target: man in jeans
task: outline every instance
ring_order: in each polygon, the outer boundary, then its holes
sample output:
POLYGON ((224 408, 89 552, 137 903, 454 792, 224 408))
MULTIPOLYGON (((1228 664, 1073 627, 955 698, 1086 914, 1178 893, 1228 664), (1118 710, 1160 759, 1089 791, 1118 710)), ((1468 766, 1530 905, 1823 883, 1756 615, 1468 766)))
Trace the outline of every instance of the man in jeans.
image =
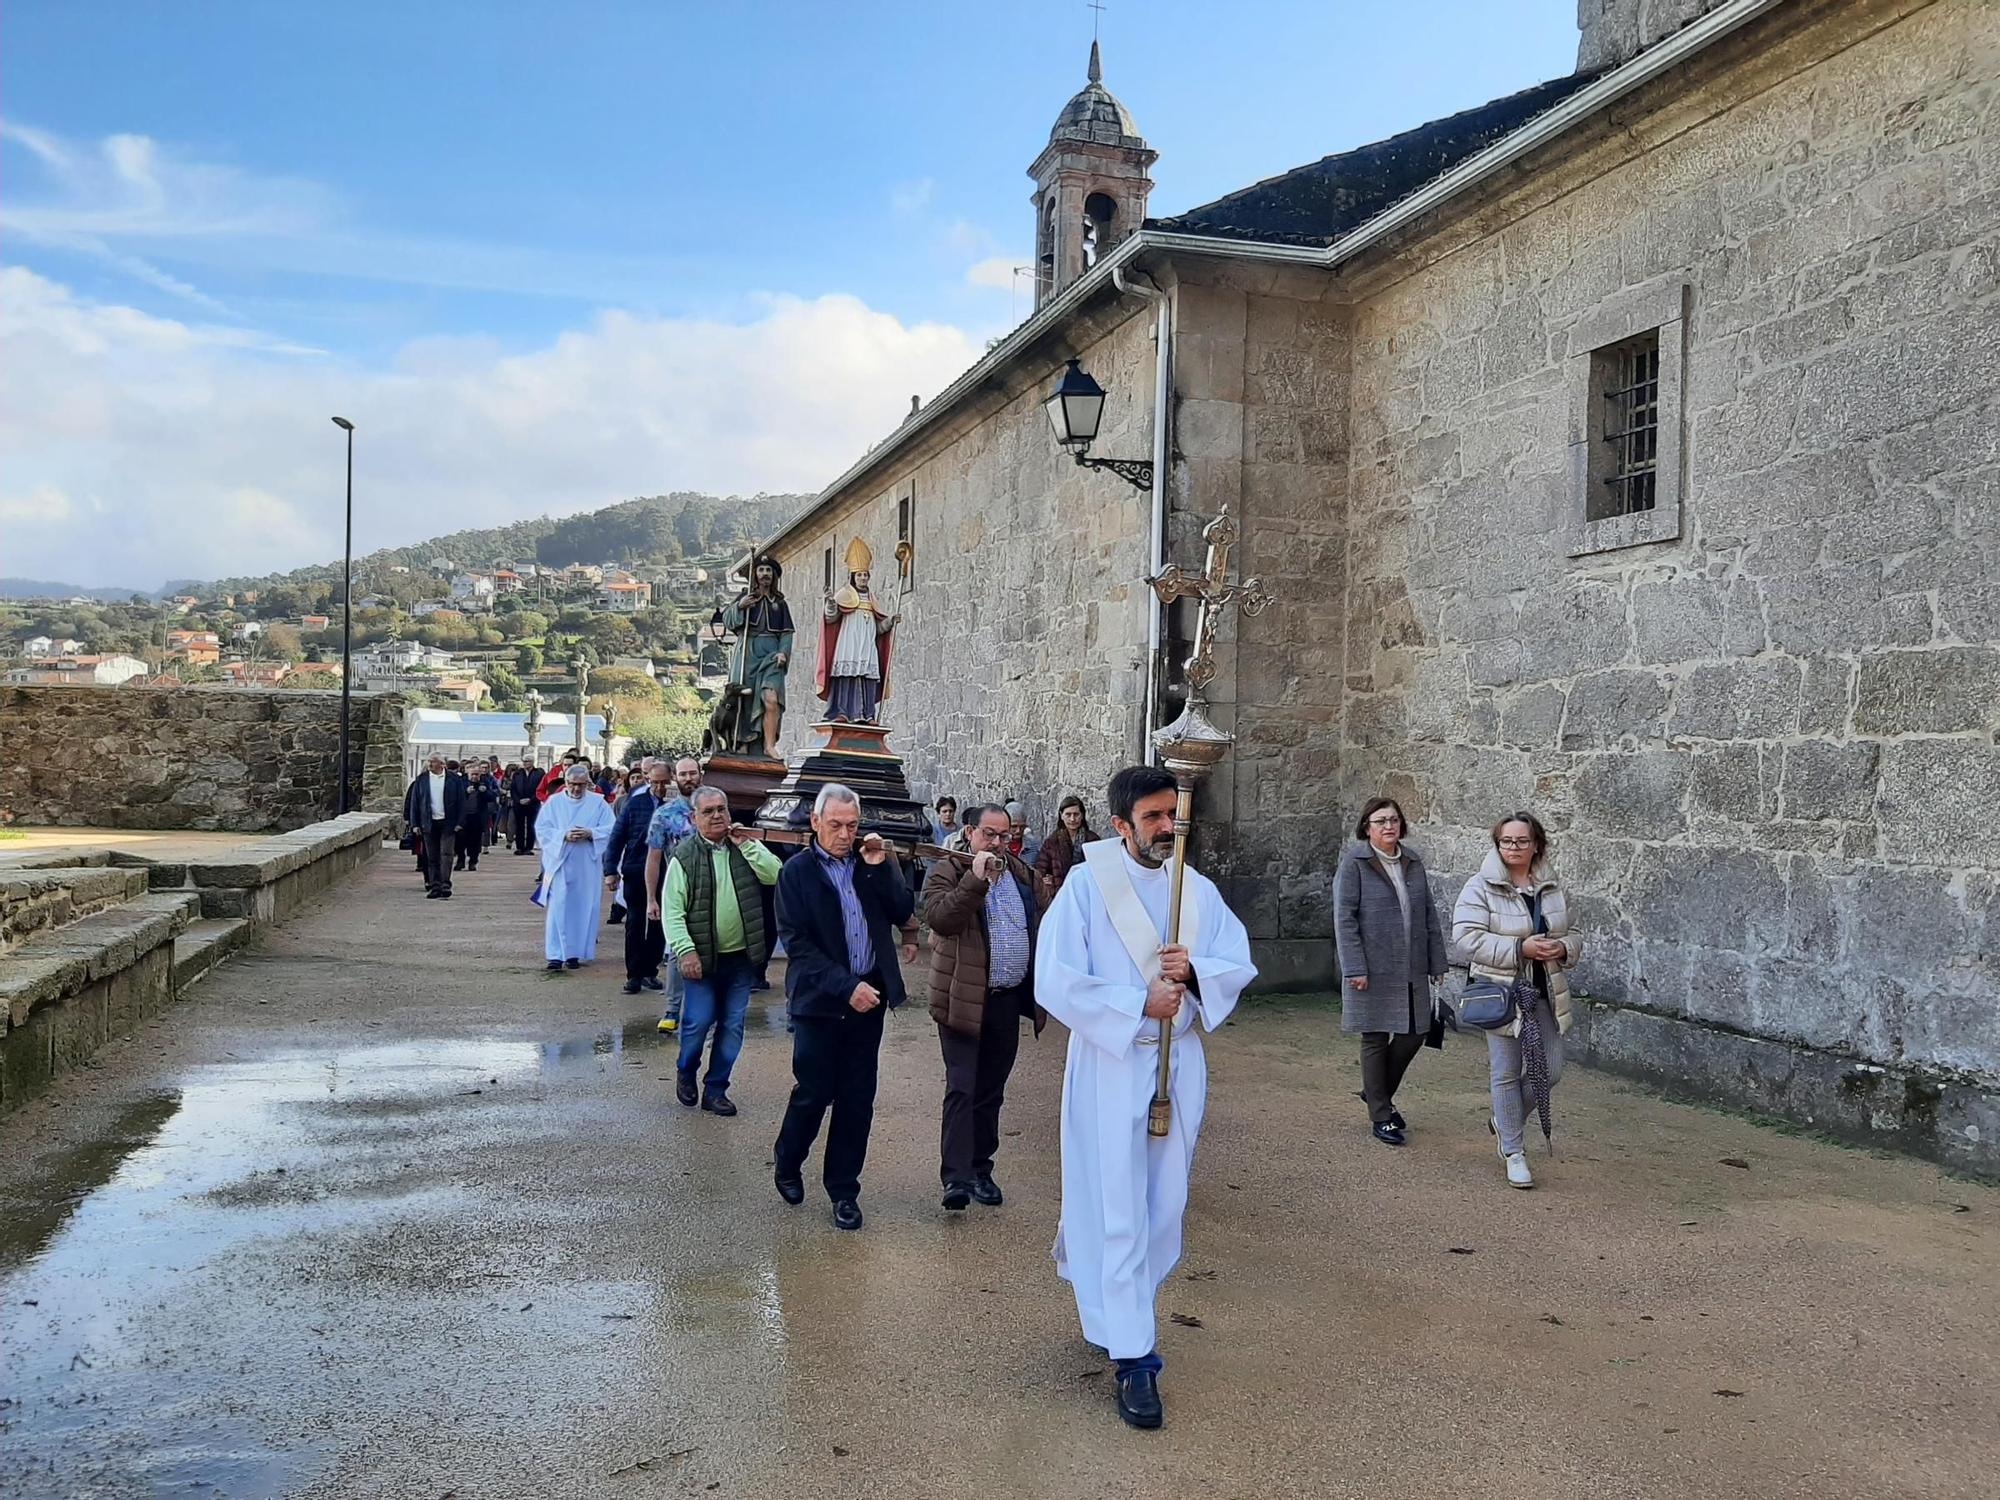
MULTIPOLYGON (((725 792, 705 786, 692 794, 694 833, 681 841, 667 867, 663 924, 685 986, 678 1062, 677 1099, 689 1108, 697 1103, 696 1072, 711 1028, 715 1038, 700 1095, 701 1108, 724 1117, 738 1113, 727 1095, 732 1069, 741 1049, 753 969, 765 959, 768 943, 759 889, 775 883, 781 863, 747 828, 732 826, 725 792)), ((659 921, 662 905, 652 900, 647 914, 659 921)))
MULTIPOLYGON (((662 904, 667 861, 680 842, 693 833, 691 796, 701 783, 701 764, 692 756, 682 756, 671 763, 675 794, 666 798, 654 811, 645 832, 644 894, 647 905, 636 909, 644 910, 662 904)), ((657 1030, 671 1034, 679 1027, 684 993, 684 981, 678 964, 666 965, 665 1005, 657 1030)))
POLYGON ((933 934, 930 1012, 938 1026, 946 1073, 941 1149, 942 1207, 959 1212, 975 1199, 987 1206, 999 1206, 1003 1196, 992 1175, 1005 1087, 1016 1058, 1021 1018, 1030 1017, 1038 1035, 1047 1018, 1033 1000, 1033 945, 1040 914, 1031 870, 1008 851, 1010 820, 1004 806, 968 808, 964 831, 973 856, 968 866, 947 858, 936 861, 925 882, 922 909, 933 934))

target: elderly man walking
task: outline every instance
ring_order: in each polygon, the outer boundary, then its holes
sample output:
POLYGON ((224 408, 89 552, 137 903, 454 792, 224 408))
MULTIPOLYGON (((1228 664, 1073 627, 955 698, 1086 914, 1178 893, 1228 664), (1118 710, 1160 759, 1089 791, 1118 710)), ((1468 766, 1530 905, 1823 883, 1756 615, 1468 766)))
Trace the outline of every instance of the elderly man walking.
POLYGON ((929 1011, 937 1024, 946 1072, 941 1141, 942 1207, 961 1212, 973 1200, 996 1207, 1004 1198, 992 1175, 1005 1088, 1015 1061, 1022 1017, 1031 1019, 1038 1036, 1047 1019, 1033 999, 1033 947, 1040 916, 1032 870, 1008 851, 1009 819, 1004 806, 968 808, 964 827, 973 856, 968 867, 947 859, 936 860, 925 882, 922 913, 933 934, 929 1011))
MULTIPOLYGON (((692 795, 694 834, 681 840, 667 866, 663 927, 685 986, 677 1072, 677 1100, 686 1107, 697 1103, 696 1075, 711 1028, 715 1039, 699 1097, 702 1109, 724 1117, 738 1113, 727 1092, 735 1062, 741 1050, 753 971, 769 949, 759 891, 777 882, 781 863, 748 827, 732 827, 727 795, 717 787, 700 787, 692 795)), ((662 903, 652 898, 646 910, 655 922, 662 920, 662 903)))
POLYGON ((777 884, 777 917, 787 956, 786 990, 793 1028, 795 1081, 774 1151, 776 1189, 788 1204, 803 1202, 802 1167, 830 1107, 832 1119, 823 1161, 823 1182, 833 1205, 836 1228, 858 1231, 864 1223, 857 1196, 872 1121, 884 1011, 900 1005, 904 997, 895 932, 914 913, 913 893, 878 834, 859 839, 860 799, 851 788, 832 782, 821 789, 813 805, 813 845, 785 863, 777 884))
POLYGON ((419 843, 423 866, 427 899, 449 899, 452 893, 452 859, 450 843, 465 813, 465 783, 461 776, 448 770, 444 756, 432 753, 427 762, 427 769, 417 775, 406 792, 405 817, 419 843))
POLYGON ((543 879, 538 898, 546 908, 545 943, 548 970, 560 972, 594 959, 600 912, 598 875, 614 822, 610 807, 592 786, 588 765, 573 763, 565 774, 564 789, 544 802, 535 830, 541 853, 543 879))

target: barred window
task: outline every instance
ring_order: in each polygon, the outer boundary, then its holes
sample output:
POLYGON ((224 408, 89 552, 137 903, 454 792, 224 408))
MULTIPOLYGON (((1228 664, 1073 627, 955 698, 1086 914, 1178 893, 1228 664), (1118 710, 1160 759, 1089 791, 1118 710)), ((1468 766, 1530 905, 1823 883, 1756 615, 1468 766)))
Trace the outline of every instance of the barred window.
POLYGON ((823 588, 825 592, 832 593, 834 586, 834 548, 830 545, 824 549, 823 560, 823 588))
POLYGON ((1652 511, 1656 505, 1660 418, 1660 355, 1658 330, 1654 330, 1598 352, 1603 363, 1602 430, 1606 451, 1601 494, 1591 497, 1590 520, 1652 511))

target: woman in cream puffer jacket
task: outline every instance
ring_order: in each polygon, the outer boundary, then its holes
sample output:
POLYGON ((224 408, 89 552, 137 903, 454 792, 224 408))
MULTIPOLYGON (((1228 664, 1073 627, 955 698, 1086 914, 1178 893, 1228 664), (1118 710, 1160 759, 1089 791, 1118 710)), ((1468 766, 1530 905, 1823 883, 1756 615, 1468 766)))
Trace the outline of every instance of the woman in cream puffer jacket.
MULTIPOLYGON (((1463 889, 1453 910, 1452 949, 1469 963, 1471 975, 1508 984, 1525 971, 1540 994, 1534 1012, 1550 1088, 1559 1079, 1563 1065, 1562 1040, 1573 1020, 1567 974, 1581 954, 1581 937, 1571 930, 1567 898, 1549 868, 1547 834, 1533 814, 1521 812, 1505 816, 1492 830, 1494 848, 1463 889)), ((1494 1129, 1510 1184, 1524 1188, 1534 1185, 1525 1156, 1525 1122, 1536 1112, 1533 1091, 1524 1062, 1521 1035, 1526 1016, 1519 1016, 1504 1029, 1487 1032, 1494 1129)))

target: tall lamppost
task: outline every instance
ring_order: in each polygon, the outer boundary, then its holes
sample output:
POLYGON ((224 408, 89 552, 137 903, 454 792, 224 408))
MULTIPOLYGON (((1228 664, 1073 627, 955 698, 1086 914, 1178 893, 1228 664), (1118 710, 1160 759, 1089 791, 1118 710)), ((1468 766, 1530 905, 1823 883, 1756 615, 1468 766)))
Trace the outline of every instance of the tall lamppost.
POLYGON ((354 424, 343 417, 335 416, 331 420, 346 433, 346 490, 343 565, 343 634, 341 700, 339 742, 339 779, 338 812, 343 815, 350 811, 351 633, 352 596, 352 516, 353 446, 354 424))

